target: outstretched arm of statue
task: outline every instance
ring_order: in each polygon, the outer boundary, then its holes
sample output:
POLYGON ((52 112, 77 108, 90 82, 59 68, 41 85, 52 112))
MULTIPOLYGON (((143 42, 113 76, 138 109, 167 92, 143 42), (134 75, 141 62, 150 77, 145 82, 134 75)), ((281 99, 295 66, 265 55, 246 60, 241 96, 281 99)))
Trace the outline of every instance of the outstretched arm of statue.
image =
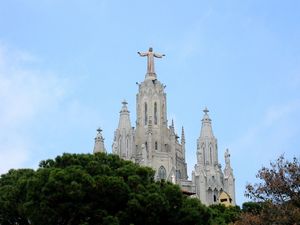
POLYGON ((137 52, 140 56, 147 56, 148 54, 149 53, 145 53, 137 52))
POLYGON ((161 57, 165 56, 165 54, 154 53, 154 55, 153 53, 154 57, 159 58, 163 58, 161 57))

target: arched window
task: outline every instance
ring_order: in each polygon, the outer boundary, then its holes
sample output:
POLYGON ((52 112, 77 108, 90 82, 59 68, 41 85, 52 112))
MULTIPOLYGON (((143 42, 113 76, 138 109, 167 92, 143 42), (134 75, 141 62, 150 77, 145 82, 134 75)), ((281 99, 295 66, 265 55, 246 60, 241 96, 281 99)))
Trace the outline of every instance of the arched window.
POLYGON ((155 150, 158 150, 158 144, 156 140, 155 145, 155 150))
POLYGON ((147 104, 145 101, 144 108, 144 124, 147 125, 147 119, 148 121, 147 114, 147 104))
POLYGON ((157 125, 157 104, 155 101, 154 106, 154 124, 157 125))
POLYGON ((214 192, 213 198, 214 202, 217 202, 219 194, 219 192, 215 187, 214 192))
POLYGON ((180 170, 177 170, 176 173, 176 177, 177 179, 181 179, 181 174, 180 170))
POLYGON ((166 177, 166 169, 162 166, 161 166, 158 171, 158 179, 160 180, 164 179, 165 181, 166 177))

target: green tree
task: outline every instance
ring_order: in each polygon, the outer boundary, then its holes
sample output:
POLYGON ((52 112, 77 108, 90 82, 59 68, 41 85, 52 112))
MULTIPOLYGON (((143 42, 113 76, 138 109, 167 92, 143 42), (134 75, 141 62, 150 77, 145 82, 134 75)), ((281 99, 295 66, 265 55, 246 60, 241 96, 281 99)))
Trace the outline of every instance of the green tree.
POLYGON ((27 181, 34 175, 34 171, 30 169, 23 169, 15 170, 11 169, 8 173, 1 176, 0 183, 0 224, 4 225, 17 224, 25 224, 23 225, 29 224, 28 218, 24 209, 23 204, 25 203, 26 195, 27 181))
POLYGON ((224 225, 228 224, 233 223, 238 220, 241 212, 241 210, 239 206, 229 206, 227 207, 222 204, 217 204, 219 205, 212 205, 208 207, 212 210, 212 224, 217 225, 224 225))
POLYGON ((246 213, 250 213, 254 215, 258 215, 261 212, 263 204, 259 202, 245 202, 244 204, 243 202, 242 208, 242 212, 246 213))
POLYGON ((38 225, 42 224, 53 225, 77 225, 120 224, 124 225, 135 224, 153 225, 158 224, 188 224, 210 224, 211 218, 211 210, 201 204, 198 199, 191 199, 184 196, 178 186, 164 181, 154 182, 154 171, 150 168, 139 166, 129 161, 122 160, 118 156, 99 153, 94 155, 88 154, 64 154, 55 158, 42 161, 36 171, 27 169, 17 170, 12 170, 0 177, 0 224, 7 225, 27 224, 38 225))
POLYGON ((211 213, 209 209, 201 203, 198 199, 194 198, 185 198, 183 202, 183 206, 180 210, 179 218, 178 219, 179 223, 177 224, 194 225, 198 225, 211 224, 211 213))

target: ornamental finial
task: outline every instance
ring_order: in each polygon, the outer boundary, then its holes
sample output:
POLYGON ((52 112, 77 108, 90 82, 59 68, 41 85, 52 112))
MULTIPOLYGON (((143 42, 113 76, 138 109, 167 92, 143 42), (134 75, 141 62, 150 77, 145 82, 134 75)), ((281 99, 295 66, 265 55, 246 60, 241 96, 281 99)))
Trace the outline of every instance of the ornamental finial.
POLYGON ((122 101, 123 106, 126 106, 128 103, 125 99, 122 101))
POLYGON ((209 111, 206 106, 205 109, 202 111, 207 115, 209 111))

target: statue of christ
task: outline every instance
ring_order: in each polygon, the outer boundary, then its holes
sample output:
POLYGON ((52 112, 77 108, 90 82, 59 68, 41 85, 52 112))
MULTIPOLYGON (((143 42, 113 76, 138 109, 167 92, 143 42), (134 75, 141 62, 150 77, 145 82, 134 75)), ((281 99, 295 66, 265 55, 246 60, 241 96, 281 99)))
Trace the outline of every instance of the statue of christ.
POLYGON ((147 74, 155 74, 154 63, 154 57, 159 58, 161 58, 166 55, 164 54, 154 53, 152 48, 150 47, 148 52, 143 53, 139 52, 138 53, 141 57, 147 56, 147 74))

